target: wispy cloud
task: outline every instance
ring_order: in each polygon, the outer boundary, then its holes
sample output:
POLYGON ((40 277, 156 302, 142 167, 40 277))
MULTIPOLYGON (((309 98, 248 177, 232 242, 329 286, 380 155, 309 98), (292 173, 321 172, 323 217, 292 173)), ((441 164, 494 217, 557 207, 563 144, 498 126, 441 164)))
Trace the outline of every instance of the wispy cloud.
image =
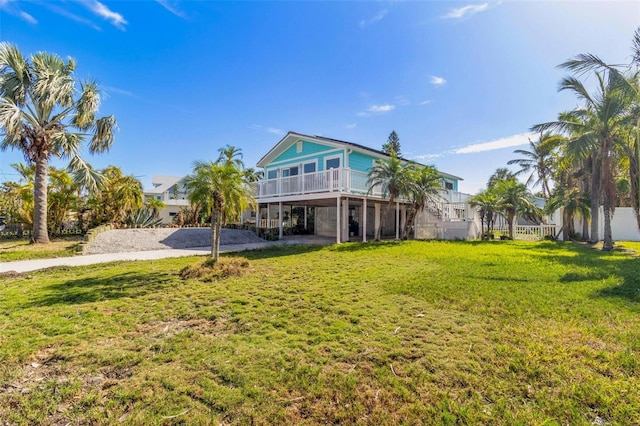
POLYGON ((89 26, 97 31, 101 31, 100 27, 90 20, 79 16, 70 12, 62 7, 60 7, 50 1, 49 3, 43 3, 48 9, 55 13, 59 15, 67 18, 79 23, 89 26))
POLYGON ((272 127, 266 127, 262 125, 258 124, 252 124, 250 127, 255 130, 259 130, 264 131, 268 133, 280 136, 280 135, 284 135, 286 133, 284 131, 278 128, 272 127))
POLYGON ((431 100, 427 99, 419 103, 419 105, 426 105, 431 103, 431 100))
POLYGON ((38 22, 34 17, 26 12, 22 11, 20 11, 19 14, 20 17, 24 20, 32 24, 37 24, 38 22))
POLYGON ((383 10, 378 13, 378 14, 371 18, 367 20, 361 20, 359 23, 360 28, 364 28, 368 26, 376 23, 380 21, 388 14, 388 10, 383 10))
POLYGON ((471 5, 467 5, 462 7, 456 8, 451 9, 446 15, 442 16, 443 19, 460 19, 465 17, 469 17, 480 12, 486 11, 489 6, 489 3, 481 3, 483 4, 471 5))
POLYGON ((350 123, 345 126, 348 129, 352 129, 356 128, 357 124, 355 123, 350 123))
POLYGON ((386 113, 391 111, 397 108, 393 105, 389 104, 385 104, 383 105, 373 105, 369 107, 368 112, 375 113, 386 113))
POLYGON ((397 96, 394 98, 395 104, 396 104, 400 106, 407 106, 411 105, 411 102, 407 97, 403 96, 397 96))
POLYGON ((265 130, 269 133, 276 135, 284 135, 285 132, 282 130, 278 128, 269 127, 265 130))
POLYGON ((530 139, 536 137, 537 135, 530 133, 522 133, 486 142, 470 144, 466 146, 449 151, 452 154, 465 154, 476 153, 495 150, 514 147, 528 144, 530 139))
POLYGON ((125 25, 128 23, 122 15, 118 13, 113 11, 106 6, 102 3, 97 0, 89 0, 83 4, 90 10, 97 15, 108 21, 117 28, 121 30, 125 30, 125 25))
POLYGON ((377 115, 387 113, 394 110, 396 108, 395 105, 387 104, 380 105, 371 105, 367 110, 356 113, 356 116, 361 117, 368 117, 375 114, 377 115))
POLYGON ((431 76, 431 81, 430 79, 431 84, 435 85, 436 86, 441 86, 445 84, 446 84, 446 79, 445 79, 442 77, 435 76, 431 76))
POLYGON ((175 15, 181 18, 186 18, 186 14, 178 7, 178 3, 177 1, 165 0, 156 0, 156 2, 166 9, 166 10, 175 15))
POLYGON ((132 92, 114 87, 108 86, 103 86, 103 89, 106 94, 112 94, 112 93, 133 97, 134 95, 132 92))
POLYGON ((25 21, 29 23, 34 25, 38 23, 38 22, 33 16, 26 12, 20 9, 17 5, 18 1, 6 0, 0 0, 0 10, 12 15, 16 16, 25 21))

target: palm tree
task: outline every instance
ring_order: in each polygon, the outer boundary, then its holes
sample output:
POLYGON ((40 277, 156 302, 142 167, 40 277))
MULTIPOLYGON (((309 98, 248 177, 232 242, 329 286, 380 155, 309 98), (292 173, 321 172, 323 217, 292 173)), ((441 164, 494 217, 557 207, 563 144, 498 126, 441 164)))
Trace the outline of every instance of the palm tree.
POLYGON ((574 222, 574 217, 578 216, 584 219, 589 219, 591 210, 589 198, 579 187, 569 187, 561 186, 555 189, 553 196, 547 202, 545 206, 545 211, 550 214, 562 208, 563 226, 562 224, 563 240, 567 241, 575 235, 574 222))
POLYGON ((499 209, 499 199, 494 190, 490 189, 486 189, 469 198, 469 204, 477 209, 481 220, 481 231, 482 239, 493 239, 493 228, 495 221, 495 215, 499 209), (485 221, 487 225, 487 232, 484 231, 484 225, 485 221))
MULTIPOLYGON (((411 170, 415 166, 406 164, 393 152, 391 152, 389 158, 384 160, 376 160, 368 174, 368 179, 367 184, 369 188, 368 193, 371 193, 376 187, 380 189, 384 197, 388 198, 388 202, 384 217, 384 221, 388 215, 391 205, 402 195, 408 192, 411 170)), ((381 226, 377 231, 376 240, 381 238, 381 226)))
POLYGON ((441 178, 437 169, 432 166, 421 166, 409 167, 408 173, 407 196, 411 202, 403 232, 403 238, 407 239, 414 224, 417 213, 421 211, 430 203, 440 198, 439 193, 442 189, 441 178))
POLYGON ((515 173, 506 168, 498 168, 490 177, 487 183, 487 188, 490 189, 496 186, 498 182, 503 181, 517 181, 517 177, 515 173))
POLYGON ((244 169, 244 164, 242 160, 243 156, 241 149, 231 145, 227 144, 224 148, 218 148, 219 156, 216 162, 222 164, 227 164, 232 163, 236 165, 240 170, 244 169))
POLYGON ((248 183, 242 170, 233 162, 220 163, 195 161, 193 165, 193 173, 185 178, 185 185, 190 203, 202 205, 207 212, 211 214, 211 222, 212 242, 211 257, 215 264, 219 258, 220 234, 221 227, 228 221, 238 219, 242 212, 250 206, 255 206, 253 186, 248 183))
POLYGON ((498 209, 506 217, 509 233, 509 238, 514 239, 514 231, 513 227, 515 219, 518 215, 532 219, 540 217, 540 212, 533 202, 532 197, 525 185, 512 180, 497 181, 494 189, 498 199, 498 209))
POLYGON ((553 160, 551 154, 551 150, 554 146, 551 142, 552 138, 556 139, 561 138, 548 132, 541 132, 539 140, 535 142, 529 140, 529 144, 530 150, 519 149, 514 151, 514 153, 522 155, 524 158, 514 159, 507 162, 508 166, 514 164, 519 165, 522 169, 515 175, 531 172, 525 184, 533 187, 539 185, 541 186, 543 198, 546 200, 550 197, 551 193, 549 182, 552 175, 552 168, 553 160))
POLYGON ((124 175, 121 169, 115 166, 110 166, 100 171, 103 178, 98 188, 90 193, 87 203, 91 208, 93 224, 96 225, 107 223, 122 224, 130 212, 140 209, 144 205, 142 183, 132 175, 124 175))
POLYGON ((89 136, 88 150, 91 154, 105 152, 110 148, 114 139, 113 131, 117 126, 114 116, 96 117, 100 102, 98 87, 95 82, 85 82, 80 84, 79 96, 75 98, 77 87, 73 74, 76 64, 70 57, 65 63, 59 56, 44 52, 34 53, 27 61, 16 45, 2 42, 0 46, 0 126, 2 130, 0 150, 14 149, 22 151, 27 161, 36 166, 34 188, 34 226, 31 240, 35 243, 49 243, 47 224, 47 175, 49 158, 56 157, 69 159, 69 169, 88 187, 96 187, 100 176, 79 156, 84 139, 89 136))
MULTIPOLYGON (((566 77, 561 81, 560 90, 568 90, 576 94, 578 98, 585 102, 585 107, 571 112, 568 116, 572 116, 574 120, 565 120, 540 124, 531 129, 542 131, 552 129, 575 135, 574 142, 584 151, 589 151, 594 159, 592 174, 591 198, 592 202, 592 215, 596 220, 595 212, 602 203, 604 218, 604 239, 603 250, 612 250, 613 246, 611 227, 611 216, 615 208, 616 191, 615 182, 615 154, 621 143, 620 136, 628 116, 629 103, 628 99, 618 87, 615 77, 606 79, 601 73, 596 72, 597 90, 592 96, 581 81, 573 77, 566 77)), ((592 224, 591 239, 598 237, 597 224, 592 224)))

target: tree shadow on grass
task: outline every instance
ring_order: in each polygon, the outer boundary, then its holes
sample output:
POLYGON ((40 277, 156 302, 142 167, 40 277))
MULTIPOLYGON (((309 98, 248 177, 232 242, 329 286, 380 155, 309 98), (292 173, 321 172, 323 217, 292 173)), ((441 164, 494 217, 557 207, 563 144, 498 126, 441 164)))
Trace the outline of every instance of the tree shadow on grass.
POLYGON ((562 283, 577 283, 604 280, 613 277, 617 278, 618 284, 597 290, 593 293, 594 297, 623 299, 640 305, 640 258, 635 253, 626 251, 612 252, 605 252, 597 250, 589 246, 566 243, 557 245, 562 251, 569 250, 577 255, 571 256, 556 254, 551 246, 547 248, 548 252, 544 257, 551 261, 577 268, 588 268, 588 272, 569 271, 558 280, 562 283))
POLYGON ((167 287, 174 286, 177 279, 174 275, 163 273, 150 273, 129 272, 107 277, 86 277, 57 282, 43 288, 45 295, 32 299, 26 304, 25 308, 31 307, 81 304, 125 298, 136 298, 160 291, 167 287))
POLYGON ((313 245, 291 244, 280 244, 264 248, 241 251, 223 253, 221 256, 235 257, 243 257, 249 260, 265 259, 289 256, 293 256, 318 251, 328 247, 324 245, 313 245))

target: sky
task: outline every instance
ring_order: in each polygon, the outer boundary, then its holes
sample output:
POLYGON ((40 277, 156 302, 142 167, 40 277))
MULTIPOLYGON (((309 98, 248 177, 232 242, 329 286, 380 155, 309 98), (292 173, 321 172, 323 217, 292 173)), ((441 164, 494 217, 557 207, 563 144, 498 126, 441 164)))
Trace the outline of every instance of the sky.
MULTIPOLYGON (((136 1, 78 0, 0 0, 0 40, 16 44, 26 56, 41 50, 76 59, 76 78, 97 81, 103 91, 100 115, 115 115, 119 126, 114 145, 107 154, 84 156, 96 169, 114 165, 139 178, 147 189, 153 175, 185 176, 191 172, 194 160, 211 161, 217 159, 218 149, 230 144, 242 149, 245 167, 252 167, 289 131, 344 140, 379 149, 394 129, 399 135, 403 156, 463 178, 458 190, 473 194, 485 187, 490 174, 518 155, 512 151, 528 147, 531 125, 556 119, 558 113, 580 105, 573 95, 556 90, 566 72, 556 66, 580 53, 592 53, 611 63, 630 63, 632 34, 640 24, 640 1, 260 1, 140 0, 136 1)), ((18 180, 10 164, 24 161, 19 151, 0 152, 0 181, 18 180)), ((54 160, 53 166, 62 167, 66 164, 54 160)))

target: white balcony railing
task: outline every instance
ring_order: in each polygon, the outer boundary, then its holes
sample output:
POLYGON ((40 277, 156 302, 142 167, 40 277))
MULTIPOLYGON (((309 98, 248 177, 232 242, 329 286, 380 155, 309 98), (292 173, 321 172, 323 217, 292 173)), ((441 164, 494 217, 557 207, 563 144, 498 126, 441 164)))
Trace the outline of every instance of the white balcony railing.
MULTIPOLYGON (((381 187, 375 187, 369 192, 368 173, 344 168, 340 168, 292 176, 264 180, 256 182, 256 196, 258 200, 266 198, 326 192, 343 192, 361 195, 367 194, 377 197, 382 197, 381 187)), ((464 204, 469 195, 451 191, 444 191, 440 194, 444 201, 464 204)), ((446 215, 453 217, 459 216, 460 211, 446 215)), ((457 206, 450 208, 461 209, 457 206)))
MULTIPOLYGON (((256 198, 262 198, 314 193, 323 192, 349 192, 363 194, 368 193, 368 187, 367 183, 368 177, 366 173, 347 169, 330 169, 330 170, 266 180, 256 182, 256 198)), ((374 190, 373 195, 377 194, 374 190)), ((380 195, 378 190, 377 195, 380 195)))

